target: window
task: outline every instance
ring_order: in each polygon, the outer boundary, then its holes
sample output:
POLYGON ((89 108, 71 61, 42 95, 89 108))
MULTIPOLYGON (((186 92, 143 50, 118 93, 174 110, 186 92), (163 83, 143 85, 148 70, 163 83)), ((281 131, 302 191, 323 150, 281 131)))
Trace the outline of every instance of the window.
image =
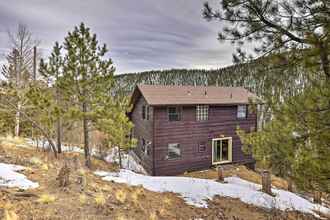
POLYGON ((142 119, 144 120, 146 120, 144 119, 149 120, 149 115, 150 109, 149 111, 149 106, 145 105, 143 105, 142 108, 142 119))
POLYGON ((207 105, 197 105, 196 108, 196 117, 197 121, 204 121, 208 120, 208 116, 209 106, 207 105))
POLYGON ((206 150, 206 143, 204 142, 200 142, 198 145, 198 152, 205 152, 206 150))
POLYGON ((146 119, 149 120, 149 106, 146 106, 146 119))
POLYGON ((147 141, 143 138, 141 140, 141 151, 146 155, 150 155, 150 148, 151 142, 147 141))
POLYGON ((232 161, 232 138, 230 137, 226 138, 212 139, 212 164, 226 163, 232 161))
POLYGON ((246 118, 247 116, 247 106, 245 105, 238 105, 237 108, 237 118, 246 118))
POLYGON ((180 121, 181 119, 181 107, 168 107, 168 113, 169 121, 180 121))
POLYGON ((169 144, 168 145, 168 150, 167 159, 177 159, 181 157, 181 153, 180 144, 176 143, 171 143, 169 144))
POLYGON ((144 104, 142 107, 142 118, 143 120, 147 118, 145 117, 146 115, 146 107, 144 104))

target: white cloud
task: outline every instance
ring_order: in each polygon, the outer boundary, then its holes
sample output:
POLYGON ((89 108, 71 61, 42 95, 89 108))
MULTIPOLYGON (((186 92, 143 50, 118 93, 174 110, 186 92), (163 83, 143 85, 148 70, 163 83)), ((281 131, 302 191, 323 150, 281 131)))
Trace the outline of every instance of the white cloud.
MULTIPOLYGON (((132 72, 161 68, 192 68, 196 67, 215 68, 231 64, 233 48, 230 44, 221 44, 216 40, 217 32, 220 28, 218 23, 212 23, 205 21, 202 17, 203 0, 164 0, 160 1, 148 0, 140 0, 138 4, 134 1, 128 0, 103 0, 85 1, 75 0, 67 1, 63 0, 53 1, 31 0, 27 3, 25 0, 0 1, 0 17, 1 21, 0 30, 11 29, 15 28, 18 22, 23 22, 29 26, 35 37, 41 40, 45 56, 49 53, 55 41, 62 42, 67 32, 82 21, 91 27, 92 31, 97 33, 100 42, 106 43, 110 49, 110 54, 117 68, 117 73, 132 72)), ((1 36, 0 47, 8 47, 7 42, 2 40, 1 36)))

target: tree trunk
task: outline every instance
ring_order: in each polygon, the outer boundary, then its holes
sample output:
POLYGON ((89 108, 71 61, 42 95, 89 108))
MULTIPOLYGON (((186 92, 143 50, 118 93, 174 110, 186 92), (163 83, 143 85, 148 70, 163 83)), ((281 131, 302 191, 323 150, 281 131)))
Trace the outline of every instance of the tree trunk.
POLYGON ((19 137, 20 133, 20 118, 21 112, 20 114, 21 109, 21 105, 19 102, 17 105, 17 109, 15 119, 15 136, 18 137, 19 137))
POLYGON ((61 129, 61 120, 59 117, 57 120, 57 149, 58 153, 62 153, 61 144, 61 139, 62 137, 61 132, 62 134, 61 129))
POLYGON ((122 162, 121 153, 121 149, 119 146, 118 148, 119 162, 120 169, 122 169, 122 162))
POLYGON ((271 176, 269 171, 268 170, 264 170, 262 174, 262 191, 267 194, 272 195, 271 186, 271 176))
POLYGON ((327 78, 328 79, 330 79, 330 64, 328 51, 328 47, 327 42, 323 43, 320 43, 320 54, 321 66, 323 71, 327 78))
POLYGON ((89 141, 89 134, 88 119, 86 115, 87 111, 87 104, 85 101, 83 104, 83 114, 84 112, 83 119, 83 127, 84 141, 84 145, 85 161, 85 165, 89 168, 91 168, 91 160, 90 156, 89 141))

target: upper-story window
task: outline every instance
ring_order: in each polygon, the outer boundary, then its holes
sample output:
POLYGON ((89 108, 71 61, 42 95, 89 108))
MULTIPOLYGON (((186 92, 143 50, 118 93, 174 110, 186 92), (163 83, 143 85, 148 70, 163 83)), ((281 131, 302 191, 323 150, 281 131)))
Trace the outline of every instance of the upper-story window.
POLYGON ((247 116, 247 105, 238 105, 237 108, 237 118, 246 118, 247 116))
POLYGON ((196 120, 199 121, 204 121, 208 120, 208 118, 209 106, 207 105, 197 105, 196 108, 196 120))
POLYGON ((143 105, 142 108, 142 119, 145 120, 149 120, 150 116, 149 115, 150 109, 148 105, 143 105))
POLYGON ((168 107, 168 115, 169 121, 180 121, 181 119, 181 107, 168 107))

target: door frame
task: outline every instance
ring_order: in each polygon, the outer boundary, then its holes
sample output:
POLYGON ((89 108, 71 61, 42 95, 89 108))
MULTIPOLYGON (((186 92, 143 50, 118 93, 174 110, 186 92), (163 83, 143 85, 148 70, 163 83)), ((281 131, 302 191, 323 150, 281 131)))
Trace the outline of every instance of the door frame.
POLYGON ((232 137, 225 137, 221 138, 213 138, 212 141, 212 150, 211 148, 212 152, 212 165, 222 164, 227 163, 231 163, 232 161, 232 137), (220 161, 218 162, 214 162, 214 145, 215 141, 219 141, 220 140, 228 140, 228 145, 229 149, 228 150, 228 154, 229 160, 220 161))

